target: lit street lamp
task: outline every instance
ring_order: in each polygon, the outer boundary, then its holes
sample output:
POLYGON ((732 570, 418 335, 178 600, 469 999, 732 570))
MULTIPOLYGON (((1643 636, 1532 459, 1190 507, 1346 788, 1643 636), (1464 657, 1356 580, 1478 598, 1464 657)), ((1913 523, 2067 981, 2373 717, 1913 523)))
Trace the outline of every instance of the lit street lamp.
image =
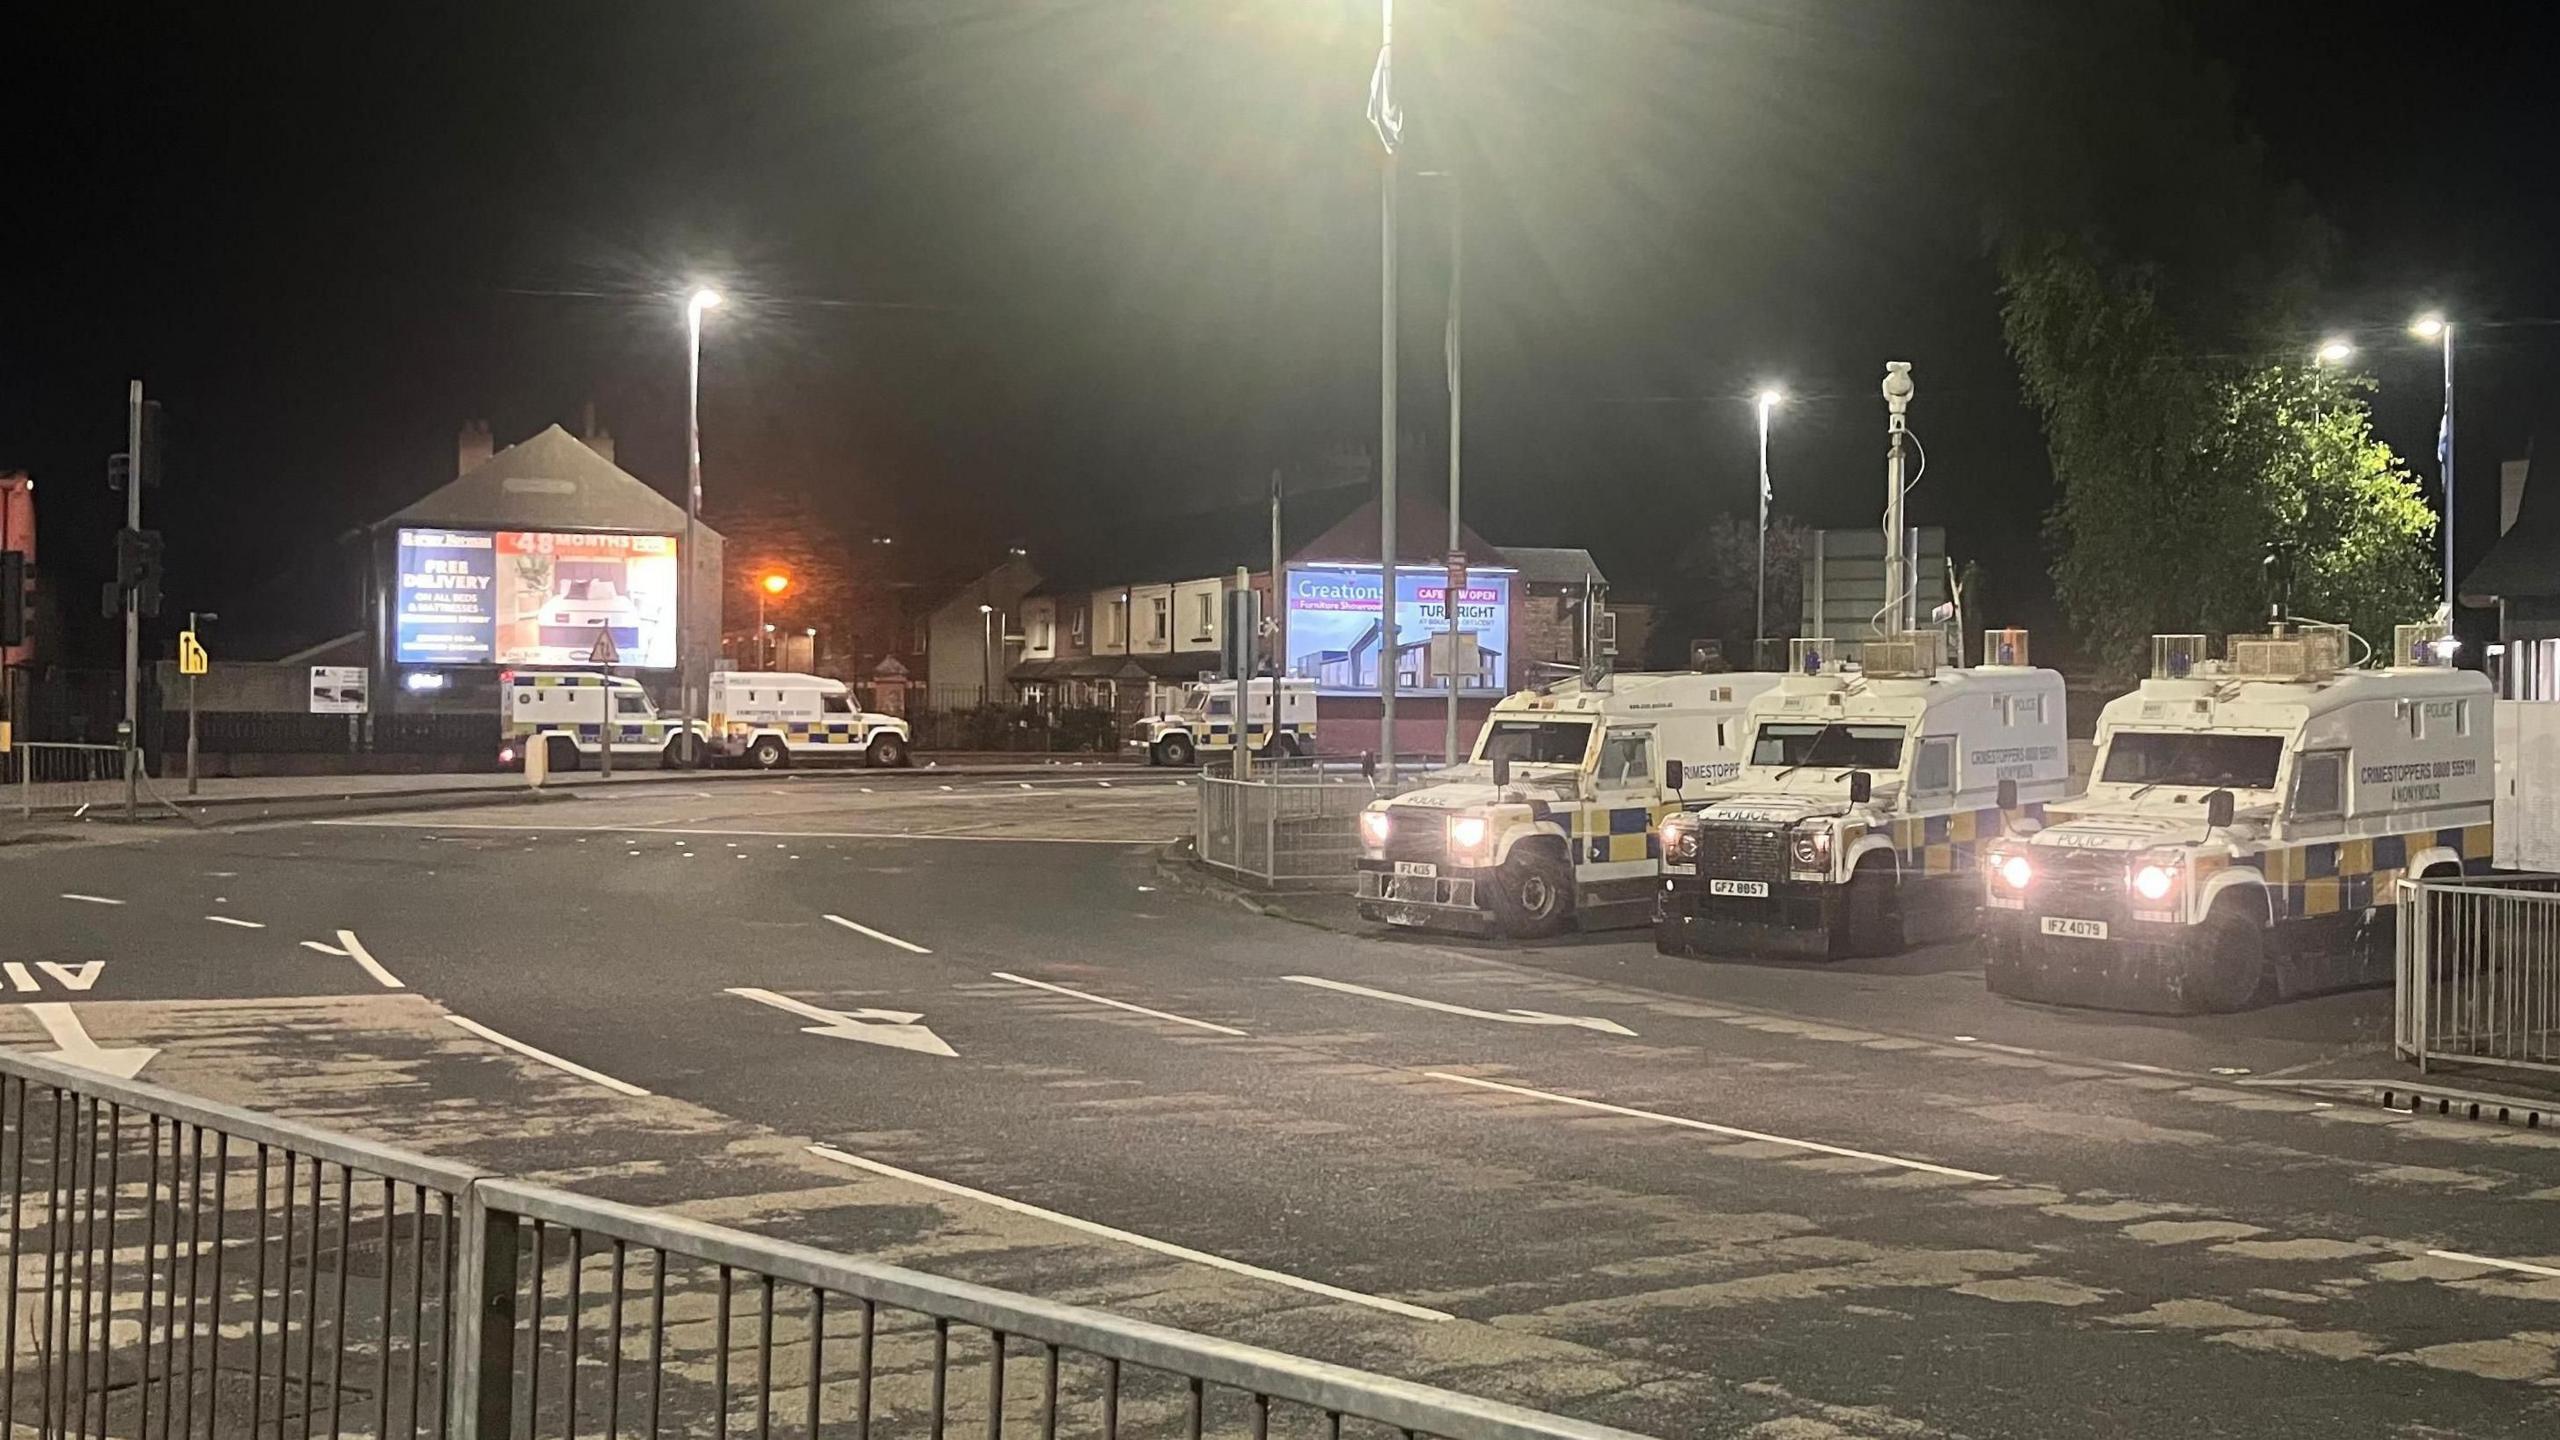
MULTIPOLYGON (((679 581, 678 638, 681 652, 687 630, 686 599, 694 594, 702 488, 699 404, 701 336, 704 313, 720 304, 720 294, 706 287, 698 287, 687 297, 686 306, 688 348, 687 429, 687 478, 686 529, 681 562, 685 570, 679 581)), ((696 657, 683 655, 679 661, 687 667, 680 672, 687 736, 698 716, 695 706, 699 693, 691 667, 696 657)), ((680 747, 691 764, 700 765, 701 746, 690 738, 680 747)))
POLYGON ((1758 653, 1767 637, 1766 610, 1766 544, 1771 494, 1768 452, 1772 410, 1784 401, 1783 393, 1775 388, 1761 390, 1755 398, 1758 421, 1759 495, 1758 506, 1758 555, 1755 585, 1755 622, 1753 663, 1758 664, 1758 653))
POLYGON ((766 605, 769 598, 779 598, 789 590, 792 581, 786 573, 777 571, 764 574, 758 581, 758 668, 764 668, 766 661, 764 650, 767 642, 761 637, 775 633, 774 627, 766 622, 766 605))
POLYGON ((995 685, 994 675, 995 633, 995 606, 983 603, 979 607, 983 623, 982 654, 982 706, 992 704, 995 685))
POLYGON ((2443 381, 2443 400, 2438 449, 2443 494, 2441 516, 2443 535, 2443 620, 2449 640, 2454 622, 2454 528, 2455 476, 2454 443, 2455 408, 2454 373, 2454 325, 2440 314, 2430 313, 2415 319, 2409 330, 2418 339, 2440 343, 2443 381))
POLYGON ((2354 356, 2354 346, 2343 338, 2333 337, 2323 341, 2316 349, 2313 356, 2315 365, 2330 366, 2343 364, 2354 356))

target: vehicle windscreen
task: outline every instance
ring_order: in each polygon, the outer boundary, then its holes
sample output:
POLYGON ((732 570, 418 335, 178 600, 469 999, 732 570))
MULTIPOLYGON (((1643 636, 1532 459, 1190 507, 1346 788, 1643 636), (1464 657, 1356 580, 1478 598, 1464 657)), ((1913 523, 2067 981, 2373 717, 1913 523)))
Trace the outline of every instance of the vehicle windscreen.
POLYGON ((1756 732, 1749 764, 1756 766, 1828 766, 1875 771, 1898 769, 1905 733, 1901 726, 1795 722, 1762 724, 1756 732))
POLYGON ((1588 750, 1592 727, 1587 720, 1524 720, 1500 719, 1493 722, 1480 750, 1483 760, 1506 759, 1515 764, 1554 764, 1580 766, 1588 750))
POLYGON ((2153 785, 2205 786, 2240 789, 2273 789, 2284 749, 2280 737, 2206 732, 2118 732, 2113 736, 2100 777, 2101 781, 2153 785))

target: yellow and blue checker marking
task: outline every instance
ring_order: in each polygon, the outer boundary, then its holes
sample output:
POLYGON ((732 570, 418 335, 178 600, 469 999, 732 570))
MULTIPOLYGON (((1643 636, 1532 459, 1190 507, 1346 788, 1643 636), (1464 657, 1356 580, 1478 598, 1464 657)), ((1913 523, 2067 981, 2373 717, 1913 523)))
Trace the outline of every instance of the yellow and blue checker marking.
POLYGON ((1655 823, 1657 816, 1676 806, 1590 806, 1577 808, 1573 818, 1570 847, 1577 863, 1624 863, 1660 859, 1660 837, 1655 823))
POLYGON ((2308 918, 2362 910, 2391 902, 2392 887, 2405 871, 2411 855, 2441 846, 2459 855, 2464 873, 2484 873, 2491 868, 2493 826, 2486 823, 2274 847, 2231 863, 2256 865, 2266 885, 2277 919, 2308 918))
POLYGON ((795 745, 862 745, 867 735, 860 720, 848 719, 839 721, 799 722, 786 722, 776 727, 781 731, 788 742, 795 745))
MULTIPOLYGON (((1979 844, 2000 838, 2005 832, 2001 810, 1995 807, 1926 816, 1899 818, 1893 821, 1893 841, 1906 874, 1939 876, 1969 873, 1977 867, 1979 844)), ((2040 823, 2044 818, 2044 804, 2037 802, 2020 806, 2021 819, 2040 823)))

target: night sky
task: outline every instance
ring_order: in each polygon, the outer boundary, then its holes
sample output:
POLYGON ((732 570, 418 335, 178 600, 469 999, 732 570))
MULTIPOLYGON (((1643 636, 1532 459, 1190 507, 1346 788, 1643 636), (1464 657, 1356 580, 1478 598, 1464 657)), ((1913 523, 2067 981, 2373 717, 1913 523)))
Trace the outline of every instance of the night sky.
MULTIPOLYGON (((485 416, 506 444, 594 403, 629 470, 681 497, 682 289, 698 277, 732 296, 706 336, 705 470, 711 520, 793 500, 855 538, 888 533, 916 575, 967 570, 1143 508, 1173 514, 1259 494, 1272 467, 1304 476, 1376 441, 1378 146, 1362 113, 1376 40, 1374 0, 1277 0, 612 4, 59 6, 13 21, 5 68, 11 138, 0 246, 0 463, 38 476, 47 567, 73 596, 93 594, 116 520, 103 463, 122 443, 124 380, 139 374, 170 412, 172 473, 150 520, 170 534, 173 605, 223 607, 283 645, 328 633, 296 604, 298 560, 451 477, 455 428, 485 416)), ((1881 363, 1913 360, 1930 469, 1913 509, 1990 567, 1994 603, 2051 625, 2034 538, 2053 486, 1999 337, 1983 210, 2015 81, 2076 63, 2074 4, 1856 0, 1403 0, 1396 71, 1407 121, 1403 327, 1406 484, 1445 485, 1441 335, 1449 188, 1417 171, 1454 169, 1465 183, 1469 522, 1500 542, 1589 545, 1625 589, 1663 584, 1678 546, 1708 515, 1752 503, 1752 391, 1784 385, 1775 456, 1780 508, 1822 525, 1872 525, 1881 502, 1881 363)), ((2361 332, 2384 435, 2433 476, 2434 360, 2399 328, 2426 303, 2464 320, 2464 482, 2484 501, 2554 384, 2560 201, 2541 66, 2553 36, 2520 5, 2187 1, 2167 11, 2227 73, 2238 116, 2335 229, 2329 328, 2361 332)), ((105 640, 89 603, 71 602, 77 649, 105 640)))

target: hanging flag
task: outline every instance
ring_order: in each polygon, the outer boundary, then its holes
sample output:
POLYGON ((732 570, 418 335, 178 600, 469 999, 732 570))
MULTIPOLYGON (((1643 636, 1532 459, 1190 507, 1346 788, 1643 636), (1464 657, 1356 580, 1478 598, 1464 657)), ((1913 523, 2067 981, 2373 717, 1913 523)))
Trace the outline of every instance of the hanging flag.
POLYGON ((1388 40, 1382 43, 1373 72, 1366 114, 1388 154, 1394 154, 1400 139, 1403 117, 1392 96, 1391 48, 1391 27, 1388 40))

